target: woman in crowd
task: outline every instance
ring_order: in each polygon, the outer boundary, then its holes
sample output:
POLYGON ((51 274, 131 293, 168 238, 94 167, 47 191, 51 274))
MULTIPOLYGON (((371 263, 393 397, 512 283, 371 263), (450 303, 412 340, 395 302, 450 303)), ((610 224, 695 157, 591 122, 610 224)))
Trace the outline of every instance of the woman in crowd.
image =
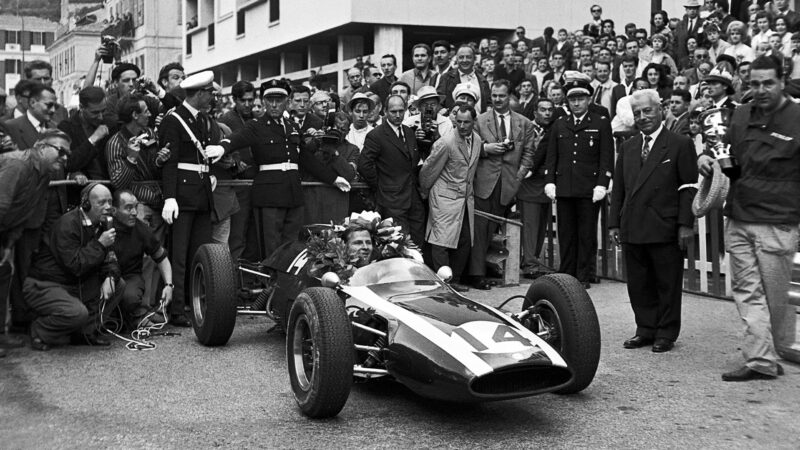
POLYGON ((659 33, 660 34, 655 34, 651 37, 653 52, 651 59, 651 63, 666 66, 669 70, 670 75, 674 77, 679 73, 675 62, 671 56, 665 51, 668 41, 668 37, 659 33))
POLYGON ((751 62, 756 58, 753 50, 750 46, 743 44, 743 37, 747 34, 747 29, 745 24, 739 21, 733 21, 728 26, 727 30, 728 40, 731 45, 722 53, 735 57, 738 63, 745 61, 751 62))
POLYGON ((788 29, 786 19, 783 17, 777 17, 774 22, 775 33, 780 37, 782 46, 781 51, 785 58, 792 58, 792 47, 791 43, 792 33, 788 32, 788 29))
POLYGON ((670 98, 672 90, 671 85, 671 81, 667 75, 667 69, 663 65, 655 63, 650 63, 644 68, 643 75, 647 80, 650 85, 650 88, 657 90, 662 101, 670 98))

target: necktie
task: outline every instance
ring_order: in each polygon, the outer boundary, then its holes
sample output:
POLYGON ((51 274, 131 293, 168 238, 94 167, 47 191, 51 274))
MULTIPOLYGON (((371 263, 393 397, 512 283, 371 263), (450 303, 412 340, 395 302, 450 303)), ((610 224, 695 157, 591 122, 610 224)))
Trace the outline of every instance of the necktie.
POLYGON ((689 21, 688 32, 689 30, 690 34, 693 28, 693 22, 694 22, 691 18, 689 21))
POLYGON ((594 102, 595 103, 599 105, 601 104, 604 90, 604 86, 600 85, 598 85, 597 90, 595 97, 594 102))
POLYGON ((399 139, 405 143, 406 142, 402 128, 402 126, 398 128, 398 135, 399 139))
POLYGON ((641 154, 641 158, 643 163, 645 162, 649 154, 651 148, 650 147, 650 142, 652 141, 652 137, 650 136, 645 136, 644 139, 644 143, 641 154))
POLYGON ((500 128, 499 133, 501 141, 505 141, 507 138, 507 134, 505 122, 503 113, 499 115, 500 122, 499 126, 500 128))
POLYGON ((576 117, 575 118, 575 125, 576 127, 580 125, 581 121, 582 120, 576 117))

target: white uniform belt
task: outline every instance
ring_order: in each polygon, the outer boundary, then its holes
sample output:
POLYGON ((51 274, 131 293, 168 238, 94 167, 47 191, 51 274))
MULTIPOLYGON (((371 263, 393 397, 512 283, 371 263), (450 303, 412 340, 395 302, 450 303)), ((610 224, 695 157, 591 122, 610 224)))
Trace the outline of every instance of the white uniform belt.
POLYGON ((209 166, 207 165, 188 163, 178 163, 177 168, 180 170, 184 170, 205 173, 209 173, 209 166))
POLYGON ((286 163, 259 165, 259 171, 282 171, 299 170, 298 164, 294 163, 285 162, 286 163))

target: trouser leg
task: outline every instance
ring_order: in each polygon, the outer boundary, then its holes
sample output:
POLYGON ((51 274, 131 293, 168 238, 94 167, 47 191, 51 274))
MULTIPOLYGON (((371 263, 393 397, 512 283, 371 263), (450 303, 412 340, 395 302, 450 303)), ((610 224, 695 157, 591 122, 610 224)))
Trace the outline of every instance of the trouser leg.
POLYGON ((568 274, 577 278, 578 256, 579 243, 578 242, 578 228, 577 199, 571 198, 558 198, 556 203, 557 213, 557 225, 558 233, 557 235, 559 248, 560 262, 559 272, 568 274))
POLYGON ((657 296, 657 318, 655 338, 662 338, 675 341, 680 333, 681 323, 682 292, 683 282, 683 254, 677 242, 650 245, 650 264, 657 296))
POLYGON ((519 203, 523 226, 522 244, 523 248, 522 268, 528 272, 533 272, 539 269, 540 262, 539 257, 545 236, 547 215, 550 209, 550 203, 538 203, 534 202, 520 201, 519 203))
MULTIPOLYGON (((157 300, 158 290, 158 286, 161 276, 156 263, 148 256, 144 256, 143 261, 142 274, 145 284, 144 288, 145 290, 142 299, 143 303, 149 306, 154 304, 157 300)), ((138 207, 137 216, 147 224, 160 244, 164 246, 168 229, 167 225, 161 216, 160 212, 146 205, 140 203, 138 207)))
POLYGON ((12 247, 8 261, 0 265, 0 334, 7 334, 9 329, 11 320, 10 297, 12 280, 14 275, 14 268, 13 263, 14 259, 12 247))
POLYGON ((172 250, 170 258, 173 271, 174 294, 170 309, 170 314, 183 314, 187 304, 188 292, 190 288, 190 280, 191 264, 195 254, 200 245, 211 242, 211 221, 209 212, 191 211, 182 212, 172 225, 172 250))
POLYGON ((438 271, 439 268, 443 266, 450 266, 449 249, 445 247, 433 244, 430 245, 431 251, 432 267, 434 271, 438 271))
POLYGON ((261 230, 264 259, 270 257, 276 248, 281 245, 283 227, 288 208, 278 208, 265 207, 260 208, 261 230))
POLYGON ((212 240, 211 242, 228 246, 230 234, 231 217, 227 218, 223 220, 212 224, 212 240))
MULTIPOLYGON (((493 235, 496 229, 496 225, 487 219, 475 214, 474 219, 474 238, 469 260, 469 275, 479 277, 485 276, 486 270, 486 255, 493 235)), ((499 179, 493 191, 487 199, 482 199, 475 197, 474 201, 475 209, 481 211, 496 215, 502 215, 504 210, 500 202, 501 181, 499 179)))
POLYGON ((26 278, 23 289, 25 300, 27 304, 36 316, 31 325, 31 336, 49 344, 67 344, 71 334, 84 328, 89 320, 89 312, 83 302, 76 296, 69 292, 62 286, 55 283, 38 280, 30 278, 26 278))
POLYGON ((228 241, 233 261, 235 262, 244 255, 245 248, 249 245, 255 245, 256 241, 248 241, 248 233, 252 215, 250 187, 235 187, 238 202, 240 207, 239 211, 231 216, 229 241, 228 241))
POLYGON ((623 249, 625 261, 627 288, 636 324, 636 335, 650 339, 655 337, 658 321, 658 304, 656 286, 652 279, 652 273, 654 268, 646 245, 624 244, 623 249))
POLYGON ((450 250, 449 254, 450 266, 453 272, 454 280, 459 280, 463 274, 464 270, 469 262, 469 256, 472 248, 469 222, 470 218, 467 209, 465 208, 463 216, 462 224, 456 249, 450 250))
POLYGON ((299 206, 301 207, 287 208, 281 233, 281 239, 278 245, 291 241, 296 241, 304 224, 304 206, 299 206))
POLYGON ((147 314, 150 309, 143 303, 143 299, 145 288, 145 281, 141 274, 133 274, 124 277, 125 284, 120 293, 120 304, 123 315, 123 321, 130 327, 136 326, 141 319, 147 314))
POLYGON ((593 271, 597 265, 591 261, 596 258, 597 234, 597 221, 598 209, 597 205, 587 198, 576 199, 577 203, 576 211, 577 213, 578 244, 577 253, 577 277, 580 281, 587 282, 597 275, 593 271))

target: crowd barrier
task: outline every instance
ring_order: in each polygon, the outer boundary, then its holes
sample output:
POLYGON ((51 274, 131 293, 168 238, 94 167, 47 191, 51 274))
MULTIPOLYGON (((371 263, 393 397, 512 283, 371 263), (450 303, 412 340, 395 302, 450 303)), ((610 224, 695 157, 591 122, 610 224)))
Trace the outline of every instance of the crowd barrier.
MULTIPOLYGON (((713 210, 706 219, 697 220, 695 226, 696 239, 689 245, 684 262, 684 290, 688 292, 720 298, 731 298, 731 281, 728 257, 721 245, 722 223, 720 217, 721 211, 713 210)), ((503 270, 503 285, 514 285, 519 283, 519 271, 521 236, 524 231, 524 225, 519 221, 476 211, 477 213, 499 225, 499 236, 507 250, 501 263, 503 270)), ((620 247, 610 244, 607 229, 608 204, 601 208, 597 232, 598 250, 596 260, 598 277, 626 282, 623 254, 620 247)), ((548 220, 546 237, 542 257, 544 264, 555 269, 559 266, 557 229, 555 213, 548 220)), ((312 197, 326 203, 326 209, 331 209, 331 203, 337 204, 335 208, 346 212, 349 208, 349 197, 345 195, 317 195, 312 197)), ((220 180, 217 186, 248 186, 252 184, 252 180, 220 180)), ((304 189, 331 190, 331 185, 318 182, 302 182, 304 189)), ((50 186, 79 186, 75 180, 57 180, 51 182, 50 186)), ((352 189, 368 189, 367 185, 363 183, 351 183, 352 189)), ((99 183, 110 185, 110 180, 92 180, 99 183)), ((310 211, 321 209, 314 205, 306 205, 310 211)), ((140 183, 158 183, 158 181, 137 182, 140 183)))

